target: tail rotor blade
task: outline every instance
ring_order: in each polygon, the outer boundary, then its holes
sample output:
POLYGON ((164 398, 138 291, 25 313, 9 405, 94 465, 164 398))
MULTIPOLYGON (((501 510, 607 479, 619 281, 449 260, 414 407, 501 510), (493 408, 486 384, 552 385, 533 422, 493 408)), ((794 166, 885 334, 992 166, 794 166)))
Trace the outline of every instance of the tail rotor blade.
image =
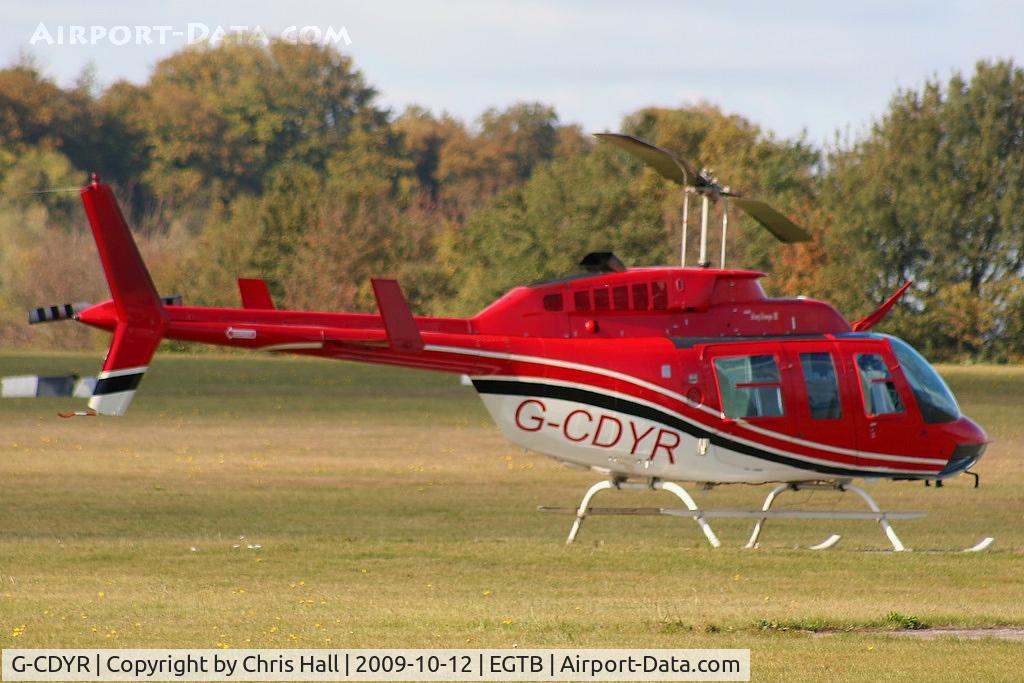
POLYGON ((766 203, 758 200, 731 195, 730 201, 741 208, 750 216, 769 231, 780 241, 784 243, 791 243, 811 241, 812 237, 806 230, 797 225, 766 203))
POLYGON ((28 323, 31 325, 47 322, 51 322, 70 319, 74 319, 79 312, 89 307, 91 304, 84 302, 68 303, 60 305, 34 308, 28 311, 28 323))

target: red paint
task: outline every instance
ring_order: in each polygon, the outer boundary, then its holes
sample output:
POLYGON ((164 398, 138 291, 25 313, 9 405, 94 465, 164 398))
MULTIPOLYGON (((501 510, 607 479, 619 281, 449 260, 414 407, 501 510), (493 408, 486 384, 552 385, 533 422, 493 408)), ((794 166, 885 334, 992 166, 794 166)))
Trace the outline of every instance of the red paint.
POLYGON ((522 413, 525 407, 530 406, 538 406, 542 415, 546 411, 546 407, 544 403, 535 399, 529 399, 520 403, 516 410, 515 417, 515 423, 522 431, 531 432, 539 431, 544 425, 544 420, 542 417, 534 416, 530 418, 534 423, 531 425, 525 425, 521 419, 522 413))
POLYGON ((621 438, 623 431, 622 424, 620 420, 614 417, 602 414, 599 419, 597 427, 593 438, 592 445, 597 447, 608 448, 615 446, 621 438), (612 429, 614 429, 614 437, 609 439, 612 429), (606 431, 606 424, 610 428, 606 431))
POLYGON ((676 432, 663 429, 659 429, 655 444, 649 460, 654 460, 660 449, 664 449, 671 465, 675 462, 674 449, 679 446, 681 439, 680 435, 676 432))
MULTIPOLYGON (((109 187, 96 181, 82 189, 82 198, 114 298, 79 313, 79 321, 115 333, 105 370, 146 365, 161 338, 254 349, 286 345, 289 353, 458 373, 570 385, 606 397, 610 394, 664 412, 670 423, 687 422, 696 430, 800 457, 809 479, 830 478, 814 467, 893 469, 923 477, 936 475, 957 445, 985 442, 985 433, 966 417, 950 423, 926 425, 885 337, 850 337, 851 325, 829 304, 807 299, 771 299, 765 296, 755 271, 705 268, 634 268, 623 272, 594 274, 513 289, 471 319, 413 316, 398 285, 394 281, 374 280, 380 314, 334 313, 275 310, 261 297, 242 295, 252 306, 231 308, 162 306, 109 187), (739 355, 771 355, 778 364, 785 415, 779 417, 724 420, 713 358, 739 355), (865 416, 853 352, 880 353, 889 364, 907 411, 881 421, 865 416), (802 350, 832 353, 841 390, 842 421, 829 424, 812 419, 798 357, 802 350), (227 329, 246 330, 246 338, 228 336, 227 329), (682 400, 683 394, 703 404, 699 407, 682 400), (672 368, 671 378, 662 377, 662 366, 672 368), (883 430, 884 439, 869 437, 883 430)), ((540 431, 546 424, 572 442, 600 448, 618 448, 674 461, 682 441, 679 430, 641 426, 612 416, 576 408, 560 426, 544 423, 545 403, 528 397, 515 408, 515 425, 525 431, 540 431)))
POLYGON ((263 279, 253 278, 238 278, 237 282, 240 292, 243 308, 271 310, 275 308, 267 283, 263 279))
POLYGON ((586 432, 579 436, 574 436, 570 434, 570 426, 574 417, 581 416, 585 417, 588 424, 593 422, 593 418, 589 412, 580 408, 569 413, 566 417, 563 427, 563 435, 569 440, 575 442, 581 442, 590 437, 590 433, 586 432))
POLYGON ((636 455, 638 448, 643 441, 654 431, 654 427, 648 427, 642 434, 637 432, 636 425, 633 421, 630 421, 630 426, 632 434, 633 442, 630 452, 631 455, 636 455))

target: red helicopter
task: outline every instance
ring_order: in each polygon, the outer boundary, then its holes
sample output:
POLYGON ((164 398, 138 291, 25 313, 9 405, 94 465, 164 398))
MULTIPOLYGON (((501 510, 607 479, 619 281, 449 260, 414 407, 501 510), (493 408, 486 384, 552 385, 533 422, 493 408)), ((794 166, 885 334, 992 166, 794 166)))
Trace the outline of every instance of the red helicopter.
MULTIPOLYGON (((512 442, 567 464, 590 469, 605 477, 588 491, 577 508, 542 508, 576 513, 568 542, 572 542, 587 514, 663 514, 695 518, 712 546, 720 545, 708 517, 749 517, 757 520, 747 547, 756 547, 764 521, 772 516, 878 520, 896 552, 905 548, 888 521, 924 513, 884 512, 854 479, 941 481, 968 471, 983 454, 988 439, 984 431, 961 412, 947 385, 920 354, 898 338, 868 332, 895 304, 909 282, 872 314, 850 324, 830 304, 805 298, 768 299, 759 284, 760 272, 724 268, 728 210, 723 212, 721 268, 711 268, 707 258, 709 201, 734 203, 784 243, 805 241, 810 235, 767 204, 735 194, 665 150, 624 134, 600 134, 685 189, 682 267, 628 268, 610 252, 591 253, 582 260, 583 273, 514 288, 471 319, 413 316, 397 281, 373 279, 379 314, 305 312, 276 309, 264 280, 239 278, 242 308, 192 307, 158 295, 111 190, 96 177, 80 191, 113 299, 95 305, 69 304, 30 311, 30 323, 71 318, 114 334, 88 409, 76 415, 124 415, 160 340, 169 339, 442 371, 468 376, 500 429, 512 442), (759 510, 701 510, 680 482, 714 485, 728 483, 777 483, 759 510), (785 490, 826 489, 859 493, 871 511, 770 511, 774 499, 785 490), (653 488, 675 493, 687 508, 591 508, 594 494, 612 488, 653 488), (699 266, 685 267, 689 196, 702 199, 699 266)), ((840 539, 835 535, 813 548, 828 548, 840 539)), ((982 550, 993 541, 987 538, 969 550, 982 550)))

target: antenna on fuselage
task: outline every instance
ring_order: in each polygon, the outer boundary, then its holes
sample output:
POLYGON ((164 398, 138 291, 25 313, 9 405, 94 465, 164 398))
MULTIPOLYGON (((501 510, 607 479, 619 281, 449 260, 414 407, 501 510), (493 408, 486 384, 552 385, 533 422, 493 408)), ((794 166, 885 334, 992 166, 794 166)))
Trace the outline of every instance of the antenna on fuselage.
POLYGON ((710 262, 707 257, 709 203, 724 197, 722 237, 721 266, 725 267, 725 262, 729 199, 783 243, 792 243, 812 240, 810 234, 767 204, 758 200, 745 198, 720 185, 711 173, 705 169, 700 173, 694 172, 688 164, 668 151, 629 135, 610 133, 596 133, 596 137, 620 147, 641 160, 664 177, 682 186, 684 193, 683 228, 681 251, 681 264, 685 267, 689 204, 689 193, 695 193, 701 196, 701 233, 698 267, 710 267, 710 262))

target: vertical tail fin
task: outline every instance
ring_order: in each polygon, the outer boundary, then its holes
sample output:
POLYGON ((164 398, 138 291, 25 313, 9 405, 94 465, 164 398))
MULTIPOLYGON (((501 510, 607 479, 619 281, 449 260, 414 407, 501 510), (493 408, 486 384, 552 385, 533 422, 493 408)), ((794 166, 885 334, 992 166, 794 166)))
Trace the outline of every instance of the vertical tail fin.
POLYGON ((165 323, 163 306, 125 220, 108 185, 100 183, 94 174, 92 183, 82 188, 81 195, 112 296, 118 319, 112 343, 88 406, 99 415, 123 415, 127 408, 161 338, 165 323))

